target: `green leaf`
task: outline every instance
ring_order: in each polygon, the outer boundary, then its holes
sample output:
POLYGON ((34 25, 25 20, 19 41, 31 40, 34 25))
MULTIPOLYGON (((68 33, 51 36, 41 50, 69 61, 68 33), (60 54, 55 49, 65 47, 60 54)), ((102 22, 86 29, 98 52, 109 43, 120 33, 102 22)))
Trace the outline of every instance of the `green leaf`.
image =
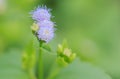
POLYGON ((27 73, 26 72, 22 70, 21 65, 21 56, 19 52, 17 51, 18 52, 14 51, 16 52, 6 53, 0 56, 0 79, 29 79, 27 73))
MULTIPOLYGON (((80 60, 75 60, 74 62, 67 67, 60 70, 58 74, 55 76, 50 78, 53 79, 111 79, 105 72, 100 69, 95 67, 88 63, 82 62, 78 61, 80 60)), ((54 75, 54 71, 55 71, 54 69, 53 73, 54 75)), ((57 69, 58 71, 58 68, 57 69)))
POLYGON ((49 45, 48 44, 44 44, 43 43, 42 48, 49 52, 51 52, 52 51, 49 45))

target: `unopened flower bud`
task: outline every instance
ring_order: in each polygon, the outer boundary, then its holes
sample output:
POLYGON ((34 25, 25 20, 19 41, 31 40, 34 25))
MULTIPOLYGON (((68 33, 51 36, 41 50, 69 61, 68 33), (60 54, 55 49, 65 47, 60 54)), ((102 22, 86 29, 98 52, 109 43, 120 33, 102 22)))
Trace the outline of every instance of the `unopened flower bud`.
POLYGON ((61 44, 58 45, 57 56, 58 56, 57 61, 59 61, 58 64, 62 64, 63 66, 69 64, 75 59, 76 55, 75 53, 72 53, 71 49, 68 48, 66 43, 66 45, 64 45, 64 42, 61 46, 61 44))
POLYGON ((63 54, 68 57, 72 56, 70 55, 72 54, 70 49, 66 48, 65 47, 63 54))
POLYGON ((70 60, 71 63, 76 57, 76 54, 74 53, 72 53, 69 60, 70 60))
POLYGON ((61 44, 58 45, 57 53, 59 54, 63 52, 63 48, 61 44))
POLYGON ((68 64, 64 59, 64 58, 59 56, 57 59, 57 63, 62 67, 64 67, 68 65, 68 64))
POLYGON ((37 32, 39 29, 39 28, 38 24, 34 23, 33 24, 31 27, 31 28, 33 32, 37 32))

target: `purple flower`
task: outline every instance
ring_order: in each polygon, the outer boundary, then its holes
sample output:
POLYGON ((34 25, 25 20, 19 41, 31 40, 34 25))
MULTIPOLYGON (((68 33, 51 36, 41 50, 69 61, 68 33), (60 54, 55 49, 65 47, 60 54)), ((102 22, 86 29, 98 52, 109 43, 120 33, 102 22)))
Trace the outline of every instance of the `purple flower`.
POLYGON ((54 28, 53 27, 45 26, 44 28, 42 25, 38 31, 38 38, 41 40, 45 41, 47 44, 54 36, 54 28))
POLYGON ((51 16, 50 11, 50 9, 47 9, 46 6, 44 7, 39 7, 35 9, 35 10, 31 12, 32 16, 32 19, 37 21, 50 20, 51 16))
POLYGON ((39 27, 46 27, 46 26, 50 27, 54 27, 54 23, 53 22, 48 20, 43 20, 45 21, 42 21, 38 23, 39 27))
POLYGON ((50 9, 47 9, 45 5, 45 7, 41 6, 43 7, 38 7, 38 8, 31 12, 32 18, 34 21, 35 19, 35 24, 33 25, 32 30, 35 30, 35 33, 37 33, 37 38, 38 36, 39 40, 45 41, 47 44, 54 36, 54 28, 55 30, 54 25, 55 25, 54 22, 51 21, 51 18, 50 9), (36 29, 37 25, 39 29, 36 30, 36 29))

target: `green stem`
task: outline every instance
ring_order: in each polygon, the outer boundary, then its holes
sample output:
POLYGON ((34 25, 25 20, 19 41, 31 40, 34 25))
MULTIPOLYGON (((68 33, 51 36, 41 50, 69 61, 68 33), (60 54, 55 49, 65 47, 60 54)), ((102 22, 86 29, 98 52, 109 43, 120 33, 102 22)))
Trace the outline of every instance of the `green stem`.
POLYGON ((28 74, 30 78, 28 79, 36 79, 36 78, 32 70, 30 70, 32 69, 28 70, 28 74))
POLYGON ((38 68, 39 66, 38 71, 38 79, 43 79, 43 74, 44 76, 43 72, 44 74, 43 70, 43 66, 42 53, 42 42, 40 42, 40 46, 39 44, 40 47, 39 52, 38 65, 39 65, 38 68))
POLYGON ((52 79, 59 73, 60 69, 61 68, 58 68, 52 71, 54 72, 50 74, 47 79, 52 79))

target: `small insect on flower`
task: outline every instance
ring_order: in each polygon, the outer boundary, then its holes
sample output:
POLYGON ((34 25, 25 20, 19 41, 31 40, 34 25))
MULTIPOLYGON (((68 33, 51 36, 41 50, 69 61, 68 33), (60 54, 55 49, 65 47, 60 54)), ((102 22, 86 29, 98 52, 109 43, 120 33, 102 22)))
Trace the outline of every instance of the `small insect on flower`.
POLYGON ((51 16, 50 11, 50 9, 47 9, 46 6, 44 7, 39 7, 34 10, 31 12, 32 16, 32 19, 37 21, 50 20, 51 16))
POLYGON ((54 36, 54 28, 51 28, 48 26, 44 27, 40 27, 39 31, 38 32, 38 38, 41 40, 46 42, 47 44, 54 36))

